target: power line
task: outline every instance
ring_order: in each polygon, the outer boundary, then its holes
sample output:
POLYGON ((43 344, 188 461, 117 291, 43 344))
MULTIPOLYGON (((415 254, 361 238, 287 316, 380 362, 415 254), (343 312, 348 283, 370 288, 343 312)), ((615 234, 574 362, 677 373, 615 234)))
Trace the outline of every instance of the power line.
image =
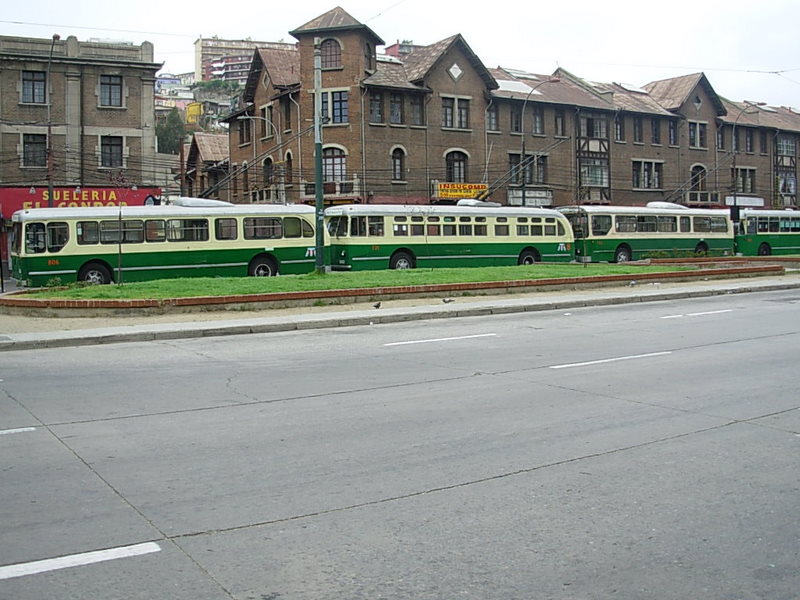
POLYGON ((152 35, 176 37, 189 38, 196 38, 200 36, 194 35, 173 33, 133 30, 109 28, 89 27, 81 25, 42 23, 38 23, 18 21, 10 21, 0 20, 0 23, 17 25, 32 26, 52 27, 64 29, 75 29, 124 33, 133 33, 147 35, 152 35))

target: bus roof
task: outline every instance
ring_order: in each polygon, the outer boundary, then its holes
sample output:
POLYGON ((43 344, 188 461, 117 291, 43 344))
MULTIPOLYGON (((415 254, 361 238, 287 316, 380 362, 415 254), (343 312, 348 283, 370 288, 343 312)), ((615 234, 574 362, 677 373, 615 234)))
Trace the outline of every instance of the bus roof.
POLYGON ((617 215, 621 214, 636 215, 642 215, 697 216, 721 216, 730 214, 728 209, 706 209, 682 207, 683 208, 662 208, 637 206, 585 205, 573 206, 562 206, 557 209, 565 214, 571 214, 582 212, 589 214, 610 214, 617 215))
POLYGON ((17 211, 12 215, 12 221, 53 220, 100 219, 118 218, 121 212, 122 218, 133 218, 144 219, 228 216, 282 216, 298 214, 311 215, 315 212, 315 208, 304 204, 280 205, 260 204, 221 206, 209 207, 193 207, 168 205, 152 206, 139 206, 71 208, 34 208, 17 211))
POLYGON ((742 208, 744 209, 740 209, 740 218, 759 216, 776 217, 793 217, 800 218, 800 211, 791 209, 779 210, 771 209, 742 208))
POLYGON ((366 216, 370 215, 393 216, 424 216, 428 215, 449 216, 536 216, 560 218, 564 216, 556 210, 536 207, 510 207, 506 206, 490 207, 443 205, 403 205, 353 204, 336 206, 325 209, 325 216, 366 216))

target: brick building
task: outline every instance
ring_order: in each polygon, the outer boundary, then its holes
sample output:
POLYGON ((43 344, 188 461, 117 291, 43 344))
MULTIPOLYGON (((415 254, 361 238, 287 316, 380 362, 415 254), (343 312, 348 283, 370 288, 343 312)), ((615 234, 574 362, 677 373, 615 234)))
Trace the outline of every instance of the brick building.
POLYGON ((0 149, 3 159, 0 163, 0 204, 5 215, 24 206, 48 206, 49 186, 53 187, 55 204, 74 203, 120 202, 141 203, 139 196, 161 191, 150 188, 162 179, 157 157, 154 112, 154 83, 159 64, 153 61, 153 46, 147 42, 140 45, 78 41, 73 35, 65 39, 41 39, 0 36, 0 149), (24 203, 19 200, 20 190, 26 197, 24 203))
POLYGON ((547 76, 506 68, 487 68, 459 34, 425 47, 406 43, 384 56, 375 51, 384 43, 376 33, 338 7, 290 32, 298 41, 291 49, 260 48, 255 52, 240 108, 228 117, 233 199, 239 202, 313 202, 314 194, 313 84, 315 43, 319 44, 322 59, 323 175, 326 202, 418 203, 447 202, 464 195, 482 195, 504 204, 553 206, 577 203, 642 204, 651 201, 672 201, 694 206, 797 206, 796 167, 800 114, 790 109, 766 107, 755 102, 733 102, 718 96, 703 73, 654 82, 640 89, 620 83, 592 83, 561 69, 547 76), (735 153, 731 139, 738 139, 735 153))

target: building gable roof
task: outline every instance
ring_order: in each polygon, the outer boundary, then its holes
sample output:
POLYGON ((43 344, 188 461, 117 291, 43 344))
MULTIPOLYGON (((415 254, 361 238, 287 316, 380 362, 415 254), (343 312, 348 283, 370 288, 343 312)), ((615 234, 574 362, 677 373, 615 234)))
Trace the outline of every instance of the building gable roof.
POLYGON ((353 30, 361 30, 371 37, 376 45, 383 45, 386 43, 367 26, 358 21, 340 7, 335 8, 321 15, 288 33, 298 39, 298 34, 304 34, 353 30))
POLYGON ((433 44, 416 49, 405 58, 406 71, 409 81, 422 86, 425 78, 440 61, 446 52, 457 46, 467 57, 471 66, 476 70, 488 89, 496 89, 498 85, 493 76, 469 46, 459 33, 433 44))
POLYGON ((300 55, 297 49, 287 49, 257 48, 254 53, 243 95, 243 99, 247 102, 253 102, 258 83, 262 78, 262 73, 266 72, 274 88, 279 89, 286 89, 294 87, 300 84, 300 55))
POLYGON ((696 73, 679 77, 661 80, 646 84, 644 88, 660 105, 672 112, 678 112, 683 105, 687 102, 698 86, 702 87, 714 106, 719 117, 727 114, 724 105, 703 73, 696 73))
POLYGON ((201 164, 216 163, 227 159, 229 154, 229 138, 228 134, 216 134, 201 132, 195 132, 193 136, 188 152, 187 165, 191 165, 196 166, 201 164))

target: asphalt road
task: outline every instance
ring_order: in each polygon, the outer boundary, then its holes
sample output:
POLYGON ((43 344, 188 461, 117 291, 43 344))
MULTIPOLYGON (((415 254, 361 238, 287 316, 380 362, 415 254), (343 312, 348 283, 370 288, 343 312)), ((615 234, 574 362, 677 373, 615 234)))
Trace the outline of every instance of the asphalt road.
POLYGON ((797 600, 800 583, 800 401, 796 381, 800 335, 800 291, 784 291, 632 305, 193 340, 4 352, 0 373, 0 598, 18 600, 49 598, 292 599, 612 599, 797 600))

